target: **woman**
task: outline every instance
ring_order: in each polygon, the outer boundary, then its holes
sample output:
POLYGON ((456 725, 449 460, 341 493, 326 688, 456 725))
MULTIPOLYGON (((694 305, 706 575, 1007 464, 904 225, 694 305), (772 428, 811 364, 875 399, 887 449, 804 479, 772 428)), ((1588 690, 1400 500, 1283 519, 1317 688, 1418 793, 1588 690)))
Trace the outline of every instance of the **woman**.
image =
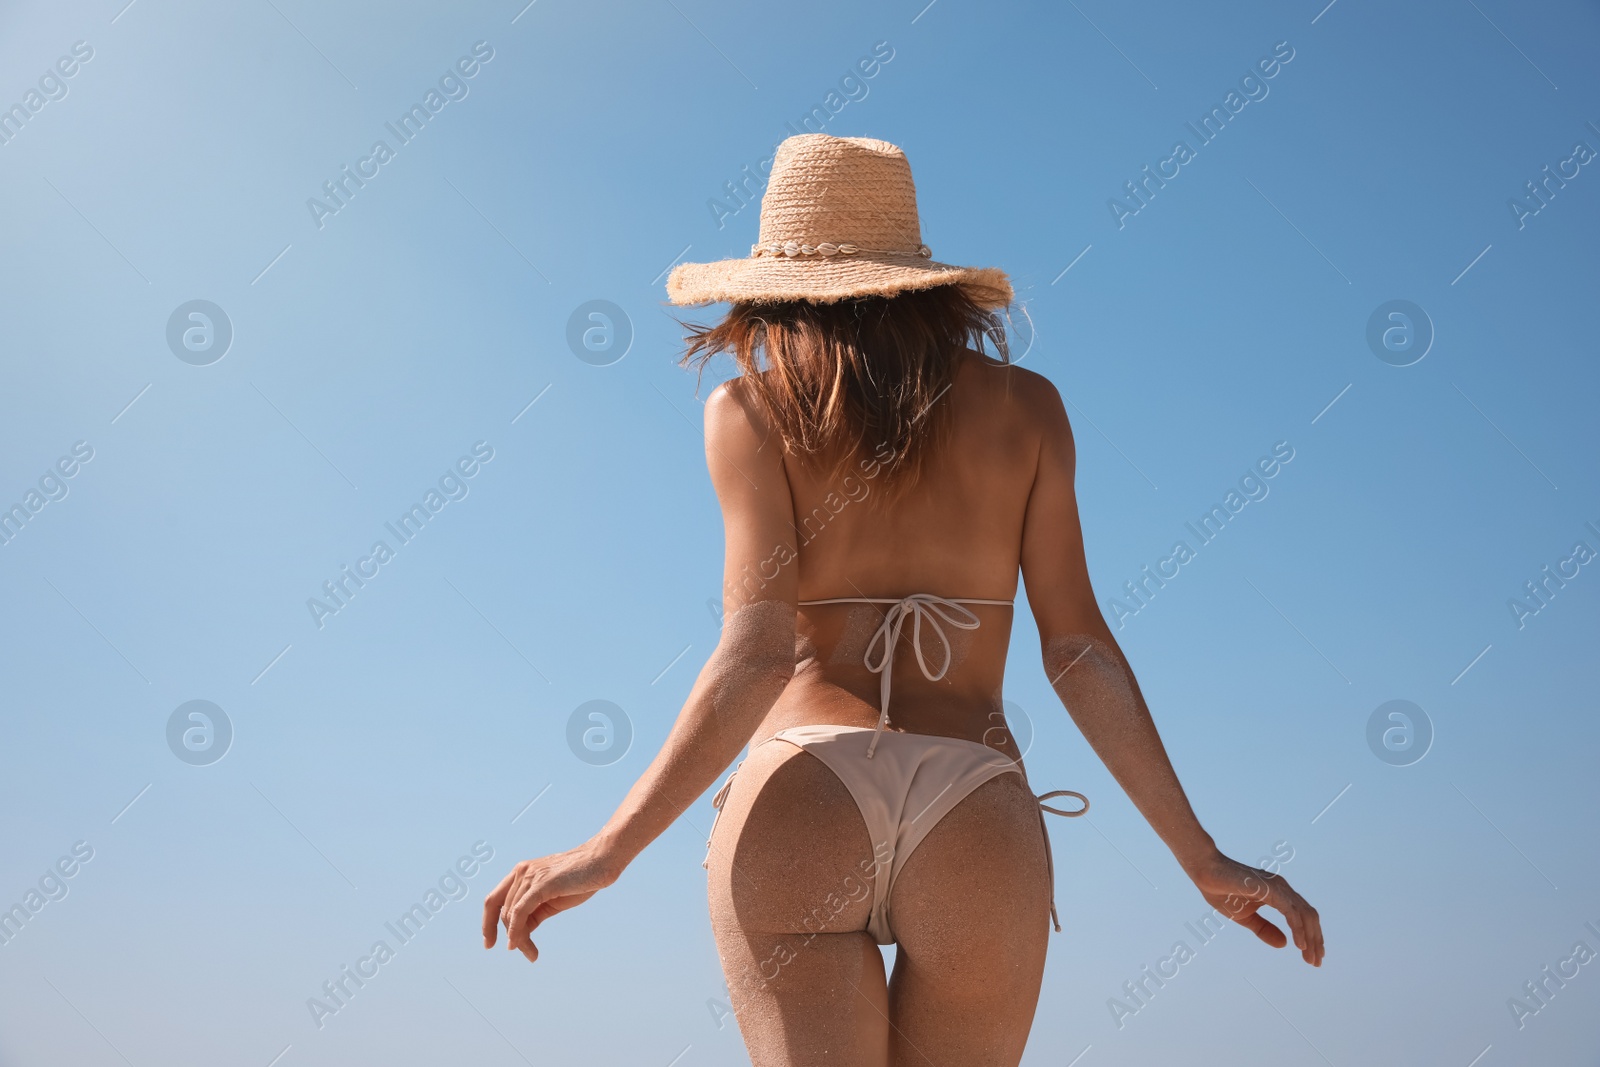
POLYGON ((1058 811, 1033 794, 1002 712, 1001 687, 1019 571, 1040 636, 1044 669, 1075 723, 1208 901, 1277 948, 1287 940, 1257 909, 1279 910, 1306 962, 1320 966, 1324 947, 1317 913, 1283 879, 1224 857, 1193 814, 1124 657, 1100 613, 1087 574, 1075 501, 1073 439, 1059 394, 1046 378, 980 353, 986 337, 1006 356, 995 313, 1013 300, 1003 272, 938 264, 922 244, 910 169, 900 149, 879 140, 796 135, 779 146, 763 201, 759 241, 749 258, 676 267, 667 284, 674 303, 730 302, 730 315, 714 328, 693 327, 686 363, 731 351, 743 375, 716 388, 706 401, 706 461, 725 516, 724 632, 661 751, 604 828, 578 849, 518 864, 484 902, 485 947, 505 925, 508 946, 535 960, 534 929, 608 885, 749 746, 749 755, 718 793, 706 864, 713 926, 740 1028, 754 1064, 1016 1064, 1022 1055, 1041 983, 1055 878, 1041 811, 1058 811), (878 944, 899 944, 892 977, 886 981, 878 944))

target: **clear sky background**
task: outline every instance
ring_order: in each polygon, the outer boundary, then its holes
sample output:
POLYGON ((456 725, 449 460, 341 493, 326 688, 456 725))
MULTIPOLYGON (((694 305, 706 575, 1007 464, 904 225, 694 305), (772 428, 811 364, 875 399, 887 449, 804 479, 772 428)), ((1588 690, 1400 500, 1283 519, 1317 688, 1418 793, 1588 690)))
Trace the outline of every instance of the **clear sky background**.
POLYGON ((747 254, 759 210, 727 195, 815 107, 830 134, 879 136, 906 148, 935 258, 1008 269, 1025 309, 1015 353, 1069 398, 1091 572, 1202 819, 1227 852, 1250 863, 1272 857, 1322 913, 1330 955, 1319 971, 1233 927, 1204 943, 1188 929, 1208 908, 1087 747, 1046 685, 1028 612, 1018 611, 1006 697, 1030 725, 1032 781, 1092 796, 1088 819, 1052 821, 1064 933, 1054 936, 1026 1064, 1589 1064, 1600 1032, 1600 953, 1600 862, 1595 843, 1600 520, 1594 309, 1600 270, 1600 18, 1593 4, 1452 0, 1267 4, 722 4, 701 0, 407 4, 98 2, 0 9, 0 106, 17 105, 0 151, 4 254, 0 259, 0 506, 24 508, 1 548, 0 905, 28 913, 0 948, 0 1064, 670 1063, 688 1067, 745 1063, 707 924, 702 856, 713 809, 703 798, 610 889, 542 931, 540 964, 478 948, 478 902, 511 862, 576 845, 599 827, 659 745, 717 638, 721 526, 702 460, 701 408, 662 285, 671 264, 747 254), (1292 453, 1206 544, 1187 530, 1279 445, 1292 453), (338 612, 316 619, 306 603, 383 539, 394 553, 338 612), (569 745, 568 721, 592 699, 621 708, 609 752, 569 745), (569 322, 592 300, 615 304, 610 350, 569 345, 569 322), (1140 604, 1122 591, 1183 539, 1194 555, 1140 604), (1141 1003, 1123 991, 1182 941, 1194 955, 1141 1003), (1141 204, 1124 190, 1182 141, 1193 155, 1141 204), (377 971, 320 1020, 307 1005, 348 965, 377 971), (444 879, 436 912, 403 944, 387 928, 444 879), (1368 320, 1398 299, 1414 309, 1387 347, 1368 343, 1368 320), (386 529, 433 488, 440 509, 408 544, 386 529), (406 144, 387 129, 433 88, 440 108, 406 144), (365 165, 369 176, 334 212, 322 186, 365 165), (1216 107, 1229 118, 1208 144, 1187 127, 1216 107), (209 300, 210 339, 182 306, 209 300), (1241 81, 1279 49, 1272 78, 1241 81))

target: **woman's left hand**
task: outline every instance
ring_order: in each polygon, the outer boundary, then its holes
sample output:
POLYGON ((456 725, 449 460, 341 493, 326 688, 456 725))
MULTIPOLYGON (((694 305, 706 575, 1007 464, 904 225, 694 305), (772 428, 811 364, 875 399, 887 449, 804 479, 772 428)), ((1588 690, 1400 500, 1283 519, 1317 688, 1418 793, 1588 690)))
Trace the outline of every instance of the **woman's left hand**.
POLYGON ((1283 931, 1259 913, 1261 906, 1271 907, 1283 915, 1305 962, 1320 967, 1325 956, 1324 938, 1319 913, 1278 873, 1248 866, 1233 860, 1216 850, 1188 873, 1207 902, 1217 911, 1254 932, 1263 942, 1275 948, 1282 948, 1289 942, 1283 931))
POLYGON ((619 872, 602 860, 591 843, 572 850, 518 863, 485 899, 482 929, 485 949, 494 947, 498 925, 503 923, 507 929, 507 947, 518 949, 531 962, 538 958, 538 951, 531 939, 531 932, 550 916, 577 906, 616 880, 619 872))

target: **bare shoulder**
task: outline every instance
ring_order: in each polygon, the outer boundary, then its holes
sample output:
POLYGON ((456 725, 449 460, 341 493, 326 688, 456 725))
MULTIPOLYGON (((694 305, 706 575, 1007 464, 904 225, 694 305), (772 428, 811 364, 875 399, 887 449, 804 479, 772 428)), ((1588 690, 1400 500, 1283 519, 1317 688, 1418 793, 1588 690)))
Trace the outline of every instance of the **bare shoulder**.
POLYGON ((982 353, 969 350, 971 375, 979 387, 1007 407, 1009 419, 1019 419, 1028 427, 1044 433, 1062 430, 1066 425, 1065 409, 1060 392, 1052 381, 1044 375, 1017 365, 996 360, 982 353))
POLYGON ((705 400, 705 424, 708 435, 714 432, 723 437, 749 435, 763 436, 766 424, 754 391, 742 376, 724 381, 715 387, 705 400))
POLYGON ((704 425, 708 450, 714 447, 730 454, 752 455, 756 453, 771 452, 775 460, 782 450, 764 448, 768 443, 776 440, 776 435, 750 382, 742 376, 719 383, 707 397, 705 403, 704 425))

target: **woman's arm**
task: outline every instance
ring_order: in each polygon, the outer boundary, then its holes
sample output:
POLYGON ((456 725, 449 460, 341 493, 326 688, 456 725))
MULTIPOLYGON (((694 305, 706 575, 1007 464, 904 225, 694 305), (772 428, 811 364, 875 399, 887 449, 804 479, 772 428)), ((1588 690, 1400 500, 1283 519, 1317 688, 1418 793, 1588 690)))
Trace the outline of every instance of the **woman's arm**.
POLYGON ((723 632, 663 746, 603 828, 587 842, 567 852, 519 863, 485 900, 483 931, 485 947, 493 947, 499 923, 507 927, 507 947, 519 949, 532 961, 538 954, 529 934, 546 918, 576 905, 617 880, 624 868, 716 781, 747 743, 794 673, 797 586, 792 503, 777 436, 766 434, 763 421, 734 381, 715 388, 705 404, 706 462, 723 511, 726 540, 723 632))
POLYGON ((1074 486, 1075 452, 1070 426, 1058 392, 1046 379, 1035 375, 1028 399, 1040 428, 1039 457, 1025 520, 1022 554, 1023 578, 1040 635, 1044 667, 1051 684, 1087 741, 1208 901, 1277 948, 1287 943, 1281 931, 1256 911, 1264 903, 1283 913, 1308 964, 1321 965, 1323 943, 1318 913, 1279 877, 1224 857, 1197 818, 1178 779, 1130 667, 1096 603, 1087 570, 1074 486))

